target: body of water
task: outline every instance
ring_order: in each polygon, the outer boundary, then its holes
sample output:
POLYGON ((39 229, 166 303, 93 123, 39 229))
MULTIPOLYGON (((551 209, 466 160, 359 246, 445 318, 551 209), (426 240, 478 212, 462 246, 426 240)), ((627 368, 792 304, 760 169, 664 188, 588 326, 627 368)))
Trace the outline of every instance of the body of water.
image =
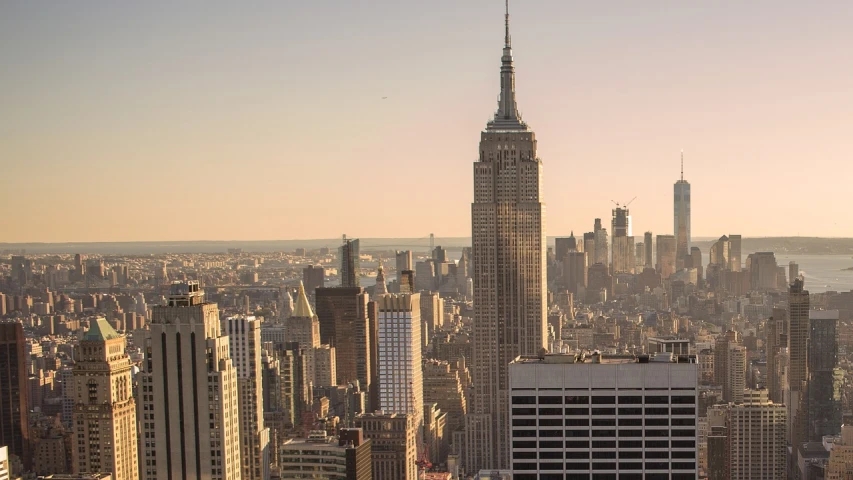
POLYGON ((798 264, 799 270, 805 279, 805 288, 812 293, 819 293, 829 291, 848 291, 853 290, 853 270, 843 270, 853 266, 853 257, 844 255, 796 255, 776 254, 777 263, 787 269, 788 265, 792 261, 798 264))

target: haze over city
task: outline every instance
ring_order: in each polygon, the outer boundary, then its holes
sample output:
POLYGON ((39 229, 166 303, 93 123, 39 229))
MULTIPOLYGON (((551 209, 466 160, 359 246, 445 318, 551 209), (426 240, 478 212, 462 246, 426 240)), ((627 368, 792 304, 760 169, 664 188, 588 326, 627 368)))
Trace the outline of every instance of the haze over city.
MULTIPOLYGON (((341 235, 381 237, 470 236, 471 181, 478 134, 497 105, 501 1, 472 0, 463 2, 268 2, 249 5, 213 4, 54 2, 7 2, 0 6, 0 106, 0 214, 8 219, 0 234, 1 242, 27 242, 330 238, 341 235), (195 203, 193 215, 170 215, 195 203)), ((729 230, 748 236, 850 236, 847 200, 853 96, 850 89, 853 6, 850 2, 574 2, 529 0, 514 6, 512 22, 519 106, 540 143, 549 236, 589 230, 592 218, 608 216, 613 203, 630 201, 635 229, 672 233, 671 185, 679 177, 679 153, 684 150, 686 179, 693 185, 693 237, 716 237, 729 230)))

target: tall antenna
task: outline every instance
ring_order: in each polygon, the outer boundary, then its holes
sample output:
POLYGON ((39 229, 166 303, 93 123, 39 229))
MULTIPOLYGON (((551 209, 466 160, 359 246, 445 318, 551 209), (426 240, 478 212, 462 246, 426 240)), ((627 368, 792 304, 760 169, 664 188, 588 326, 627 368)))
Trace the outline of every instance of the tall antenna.
POLYGON ((508 4, 509 0, 506 0, 505 27, 505 47, 509 48, 511 45, 511 40, 509 30, 509 17, 508 4))
POLYGON ((681 181, 683 181, 684 180, 683 175, 683 148, 681 151, 681 181))

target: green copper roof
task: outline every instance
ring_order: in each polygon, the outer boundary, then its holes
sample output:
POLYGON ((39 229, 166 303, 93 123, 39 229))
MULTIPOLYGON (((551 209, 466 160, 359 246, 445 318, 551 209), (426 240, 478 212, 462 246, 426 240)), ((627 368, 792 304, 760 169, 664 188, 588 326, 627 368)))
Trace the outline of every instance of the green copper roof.
POLYGON ((89 341, 104 341, 119 338, 120 336, 104 317, 99 317, 90 323, 90 327, 84 335, 82 340, 89 341))

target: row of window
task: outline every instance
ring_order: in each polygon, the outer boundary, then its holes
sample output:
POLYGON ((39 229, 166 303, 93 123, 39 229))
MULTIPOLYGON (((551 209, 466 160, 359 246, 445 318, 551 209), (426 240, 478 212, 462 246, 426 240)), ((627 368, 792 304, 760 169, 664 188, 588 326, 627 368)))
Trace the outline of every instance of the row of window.
POLYGON ((617 399, 619 405, 655 404, 680 404, 691 405, 696 403, 695 396, 689 395, 675 395, 671 396, 663 395, 621 395, 619 396, 530 396, 512 396, 512 403, 515 405, 586 405, 591 403, 601 405, 613 405, 617 404, 617 399))
MULTIPOLYGON (((512 430, 512 437, 517 438, 554 437, 580 438, 585 437, 617 437, 617 430, 612 430, 512 430)), ((675 430, 669 429, 648 429, 644 430, 618 430, 618 437, 695 437, 696 433, 694 429, 675 430)))
POLYGON ((606 416, 615 416, 618 412, 618 416, 664 415, 691 415, 695 416, 696 412, 695 407, 630 407, 610 408, 606 407, 580 408, 542 407, 538 408, 532 407, 514 407, 512 410, 512 415, 517 416, 530 416, 541 415, 560 416, 564 415, 571 416, 587 416, 591 415, 606 416))
MULTIPOLYGON (((538 418, 517 418, 512 418, 512 426, 517 427, 537 427, 582 426, 616 426, 617 418, 599 418, 579 417, 577 418, 538 418)), ((696 426, 696 420, 693 416, 689 418, 619 418, 619 426, 642 426, 645 419, 645 426, 696 426)))
MULTIPOLYGON (((543 459, 554 460, 560 460, 565 459, 569 460, 586 459, 617 459, 617 451, 594 451, 586 450, 584 451, 519 451, 513 452, 513 460, 539 460, 543 459)), ((620 451, 618 456, 620 460, 629 459, 695 459, 696 451, 620 451)))
MULTIPOLYGON (((613 449, 617 448, 617 440, 584 440, 538 440, 513 440, 512 445, 513 449, 533 449, 538 448, 543 449, 548 448, 587 449, 591 448, 600 449, 609 448, 613 449)), ((675 448, 696 449, 696 442, 692 440, 623 440, 619 439, 618 444, 619 449, 640 448, 675 448)))

